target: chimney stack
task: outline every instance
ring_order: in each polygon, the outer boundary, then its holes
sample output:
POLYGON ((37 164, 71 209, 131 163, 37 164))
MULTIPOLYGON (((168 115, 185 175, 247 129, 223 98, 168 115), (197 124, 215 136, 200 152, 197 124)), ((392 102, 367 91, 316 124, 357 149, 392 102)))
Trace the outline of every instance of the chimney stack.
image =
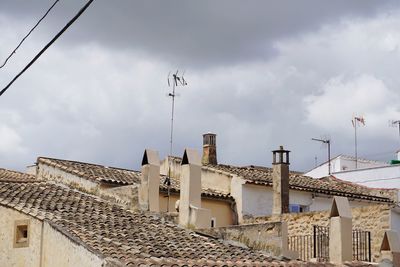
POLYGON ((180 183, 179 217, 179 224, 185 227, 194 228, 209 228, 211 225, 211 210, 201 208, 201 165, 200 158, 196 150, 189 149, 185 149, 181 164, 182 168, 180 183))
POLYGON ((216 141, 216 134, 210 133, 206 133, 208 134, 203 134, 203 149, 202 164, 205 165, 211 164, 212 165, 217 165, 217 160, 216 141))
POLYGON ((288 213, 289 211, 289 151, 283 149, 283 146, 280 146, 280 149, 272 151, 273 153, 273 171, 272 175, 273 181, 273 209, 272 211, 273 215, 279 215, 283 213, 288 213))
POLYGON ((158 152, 146 149, 144 153, 142 161, 141 178, 141 183, 139 187, 139 206, 142 210, 149 211, 160 212, 159 203, 159 196, 160 174, 160 162, 158 152))

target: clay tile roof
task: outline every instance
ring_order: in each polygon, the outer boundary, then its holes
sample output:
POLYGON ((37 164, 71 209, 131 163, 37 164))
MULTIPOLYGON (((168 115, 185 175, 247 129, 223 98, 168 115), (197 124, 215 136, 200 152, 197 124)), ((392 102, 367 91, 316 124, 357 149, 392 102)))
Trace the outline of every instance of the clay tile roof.
MULTIPOLYGON (((204 197, 217 198, 225 199, 229 199, 233 200, 233 197, 228 193, 221 192, 213 189, 207 188, 202 188, 202 196, 204 197)), ((179 193, 180 191, 180 180, 173 177, 170 178, 170 184, 171 182, 170 188, 171 192, 179 193)), ((167 185, 164 183, 166 176, 162 176, 160 182, 160 190, 166 192, 168 189, 167 185)))
POLYGON ((140 181, 140 173, 135 171, 93 164, 75 161, 66 160, 50 158, 43 157, 39 157, 37 161, 38 164, 41 163, 54 167, 58 168, 64 171, 95 182, 115 183, 123 185, 127 185, 141 182, 140 181))
POLYGON ((36 181, 36 180, 35 176, 25 173, 18 172, 4 169, 0 168, 0 181, 21 182, 32 182, 36 181))
POLYGON ((78 242, 91 251, 104 259, 108 258, 128 266, 138 266, 138 264, 160 266, 161 263, 168 267, 178 263, 178 266, 221 266, 228 261, 237 266, 244 266, 244 261, 252 266, 265 265, 274 262, 278 264, 285 264, 271 258, 263 253, 240 247, 229 245, 218 240, 196 234, 192 231, 181 228, 157 215, 149 213, 127 211, 114 204, 109 203, 93 196, 62 186, 47 182, 18 183, 0 181, 0 205, 18 210, 41 220, 47 221, 52 227, 61 232, 69 238, 78 242))
MULTIPOLYGON (((64 171, 92 181, 98 182, 113 183, 123 185, 140 184, 140 177, 141 173, 137 171, 105 166, 94 164, 75 161, 66 160, 42 157, 38 157, 38 163, 42 163, 60 169, 64 171)), ((229 199, 234 199, 228 194, 216 191, 217 190, 202 188, 202 195, 206 197, 229 199)), ((171 178, 171 192, 180 193, 180 184, 179 179, 171 178)), ((160 182, 160 189, 163 191, 167 191, 167 186, 164 184, 165 176, 162 176, 160 182)))
MULTIPOLYGON (((336 195, 381 202, 394 202, 397 198, 395 190, 375 189, 370 188, 360 185, 340 180, 332 176, 327 178, 317 179, 302 175, 300 172, 295 172, 291 171, 289 177, 289 185, 291 189, 306 191, 331 195, 336 195)), ((227 165, 217 164, 219 165, 207 165, 206 168, 213 169, 240 176, 250 184, 256 184, 272 186, 272 168, 253 166, 240 167, 227 165)))

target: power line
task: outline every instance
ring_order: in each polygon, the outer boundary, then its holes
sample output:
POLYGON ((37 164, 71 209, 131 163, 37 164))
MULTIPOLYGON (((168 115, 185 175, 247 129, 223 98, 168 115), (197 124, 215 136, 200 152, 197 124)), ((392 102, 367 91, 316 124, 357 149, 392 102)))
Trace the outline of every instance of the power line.
POLYGON ((60 0, 56 0, 46 12, 34 26, 28 33, 20 42, 17 46, 10 54, 5 60, 3 64, 0 67, 0 69, 4 67, 7 63, 10 58, 16 53, 16 51, 22 44, 25 40, 35 29, 48 14, 59 1, 60 0))
POLYGON ((0 95, 1 97, 17 79, 35 62, 52 44, 70 27, 81 15, 91 4, 94 0, 89 0, 79 11, 62 29, 42 50, 26 65, 24 69, 17 74, 6 87, 0 91, 0 95))

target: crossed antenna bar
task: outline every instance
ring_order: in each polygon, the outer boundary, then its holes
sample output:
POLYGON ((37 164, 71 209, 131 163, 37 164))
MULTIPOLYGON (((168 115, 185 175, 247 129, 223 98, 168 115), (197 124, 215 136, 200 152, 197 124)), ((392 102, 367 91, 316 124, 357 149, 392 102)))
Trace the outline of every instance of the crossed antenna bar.
POLYGON ((320 142, 324 144, 327 144, 328 146, 328 174, 331 175, 331 164, 330 147, 331 143, 330 139, 324 139, 312 138, 311 140, 320 142))

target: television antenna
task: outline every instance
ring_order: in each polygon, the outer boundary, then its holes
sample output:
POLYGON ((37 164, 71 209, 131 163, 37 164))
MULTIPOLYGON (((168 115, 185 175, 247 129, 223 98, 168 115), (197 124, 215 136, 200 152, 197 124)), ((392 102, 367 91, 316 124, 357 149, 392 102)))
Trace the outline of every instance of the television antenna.
POLYGON ((328 174, 331 175, 331 154, 330 156, 331 150, 331 142, 330 138, 319 139, 317 138, 311 138, 311 140, 321 142, 323 144, 327 144, 328 150, 328 174))
POLYGON ((365 120, 363 116, 353 116, 352 120, 352 124, 354 128, 355 148, 355 169, 357 169, 358 162, 357 147, 357 128, 360 124, 361 125, 365 126, 365 120))
POLYGON ((400 139, 400 120, 390 120, 389 122, 389 126, 394 128, 398 128, 399 136, 400 139))
MULTIPOLYGON (((184 86, 188 85, 184 77, 185 71, 183 72, 181 76, 179 76, 179 70, 176 71, 171 77, 171 72, 169 72, 167 80, 168 84, 168 87, 172 87, 172 92, 168 93, 167 97, 171 97, 171 116, 170 137, 170 143, 169 156, 173 156, 173 138, 174 120, 175 98, 176 97, 180 95, 175 92, 177 86, 184 86)), ((168 174, 164 180, 164 184, 167 185, 168 196, 167 209, 167 213, 169 210, 170 190, 171 180, 170 182, 171 174, 171 165, 172 163, 170 159, 168 159, 169 165, 168 170, 168 174)))

